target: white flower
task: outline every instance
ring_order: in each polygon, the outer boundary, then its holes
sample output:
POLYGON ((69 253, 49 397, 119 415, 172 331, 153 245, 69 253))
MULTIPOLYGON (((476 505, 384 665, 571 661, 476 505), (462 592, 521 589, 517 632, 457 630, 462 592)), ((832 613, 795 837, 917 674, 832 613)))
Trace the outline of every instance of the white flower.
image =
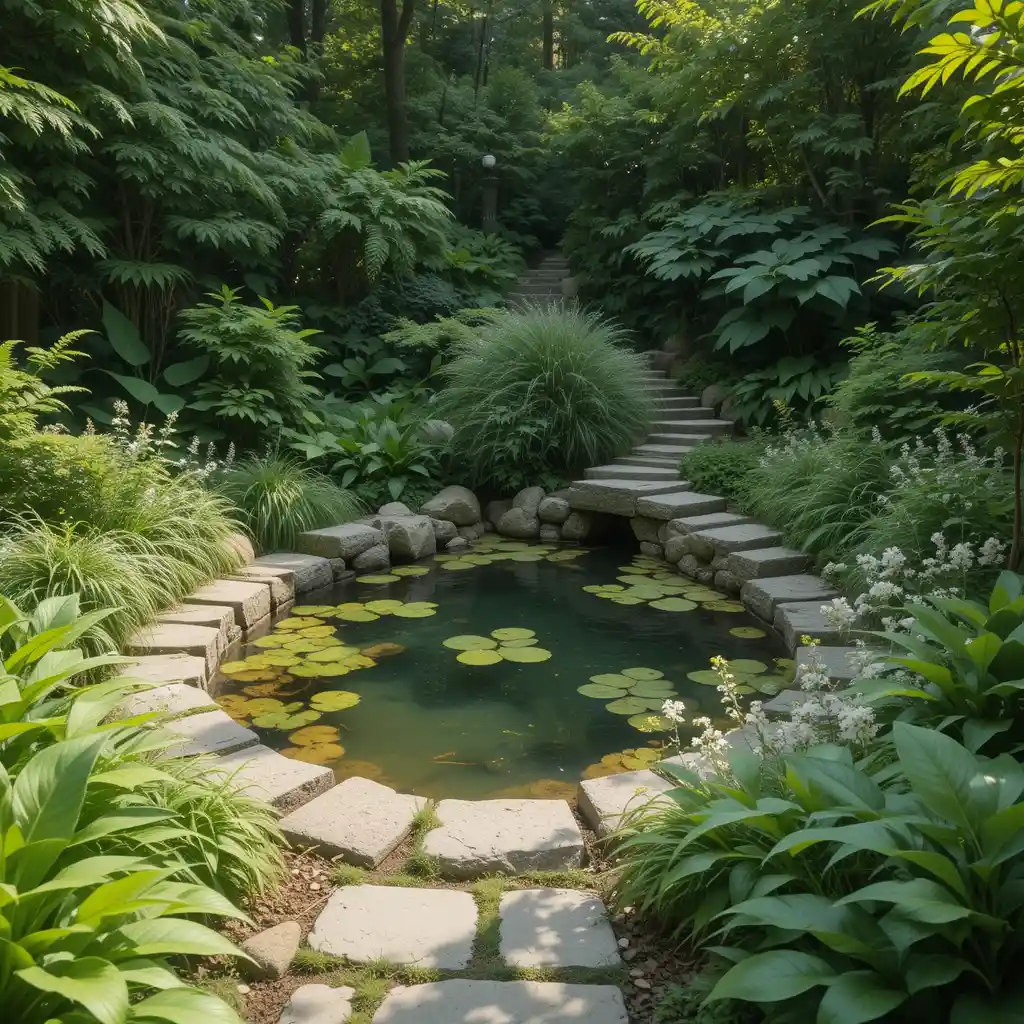
POLYGON ((663 716, 673 723, 678 724, 685 721, 686 704, 681 701, 665 700, 662 706, 661 712, 663 716))
POLYGON ((858 618, 857 612, 849 603, 846 598, 839 597, 834 599, 826 605, 821 606, 821 613, 827 624, 832 628, 841 630, 852 626, 858 618))

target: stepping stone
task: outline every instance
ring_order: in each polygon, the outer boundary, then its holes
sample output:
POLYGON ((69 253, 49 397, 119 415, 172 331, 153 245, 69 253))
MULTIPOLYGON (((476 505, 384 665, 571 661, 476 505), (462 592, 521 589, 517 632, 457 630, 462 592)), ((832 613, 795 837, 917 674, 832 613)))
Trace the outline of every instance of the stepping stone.
POLYGON ((138 632, 126 643, 126 654, 131 655, 187 654, 203 659, 208 677, 212 676, 219 662, 220 648, 220 631, 211 627, 172 623, 157 623, 138 632))
POLYGON ((707 560, 716 555, 727 555, 735 551, 760 548, 776 544, 783 538, 780 532, 757 523, 719 527, 690 533, 690 552, 707 560))
POLYGON ((622 994, 617 986, 524 981, 505 982, 489 981, 449 980, 420 985, 395 987, 389 993, 373 1017, 372 1024, 574 1024, 629 1024, 622 994))
POLYGON ((720 527, 735 526, 751 523, 751 519, 747 516, 722 511, 714 513, 695 515, 671 519, 667 524, 667 535, 686 535, 720 527))
POLYGON ((663 445, 687 445, 691 447, 701 444, 708 443, 714 440, 713 435, 706 433, 692 433, 675 430, 668 430, 664 429, 650 434, 648 438, 648 443, 663 445))
POLYGON ((706 421, 714 419, 714 410, 710 408, 689 406, 685 407, 674 407, 670 405, 661 404, 656 407, 657 425, 663 425, 676 422, 691 422, 706 421))
POLYGON ((577 799, 579 811, 585 821, 600 838, 618 829, 623 814, 639 810, 654 801, 664 806, 665 801, 659 801, 658 797, 676 786, 649 770, 643 769, 582 781, 579 785, 577 799))
POLYGON ((349 561, 370 548, 384 543, 384 536, 381 530, 360 523, 349 523, 343 525, 300 533, 297 539, 297 545, 302 552, 331 559, 341 558, 349 561))
MULTIPOLYGON (((824 664, 830 679, 836 682, 849 682, 858 676, 850 662, 850 655, 856 652, 855 648, 850 647, 817 645, 813 650, 820 661, 824 664)), ((812 650, 802 645, 794 654, 797 671, 812 658, 812 650)))
POLYGON ((235 626, 234 610, 228 605, 207 605, 187 603, 163 612, 157 617, 156 621, 206 626, 217 629, 222 635, 222 650, 227 646, 231 633, 235 626))
POLYGON ((725 498, 713 495, 703 494, 681 488, 678 492, 638 499, 636 514, 660 520, 674 520, 681 517, 703 515, 724 512, 727 503, 725 498))
POLYGON ((650 482, 619 479, 615 480, 580 480, 570 484, 567 500, 572 508, 634 517, 638 498, 660 494, 678 492, 681 483, 677 480, 666 482, 650 482))
POLYGON ((253 961, 241 961, 239 967, 243 974, 253 980, 277 980, 285 975, 298 948, 302 937, 302 926, 296 921, 285 921, 251 936, 241 943, 241 949, 251 957, 253 961))
POLYGON ((826 602, 839 595, 837 591, 827 584, 819 577, 808 574, 792 575, 750 580, 743 584, 741 591, 741 600, 748 609, 766 621, 771 622, 777 607, 781 604, 809 601, 826 602))
POLYGON ((803 690, 793 689, 788 689, 782 691, 770 700, 763 703, 762 707, 765 712, 772 714, 788 714, 793 706, 806 702, 810 695, 803 690))
POLYGON ((277 1024, 346 1024, 353 1012, 351 1002, 355 995, 355 989, 346 986, 334 988, 321 984, 307 984, 294 991, 285 1006, 277 1024))
POLYGON ((139 657, 119 667, 118 679, 128 679, 159 684, 174 682, 181 682, 200 688, 204 687, 207 679, 206 662, 205 658, 182 654, 167 654, 139 657))
POLYGON ((258 557, 251 567, 269 575, 276 575, 283 580, 291 579, 296 595, 333 586, 333 571, 328 559, 319 556, 297 553, 275 553, 258 557))
POLYGON ((271 608, 275 611, 293 601, 295 597, 295 574, 289 570, 272 568, 268 566, 256 565, 249 565, 232 574, 227 578, 262 583, 270 588, 271 608))
POLYGON ((679 458, 693 450, 693 444, 654 444, 646 442, 635 446, 633 453, 639 455, 648 455, 679 458))
POLYGON ((678 469, 679 463, 679 458, 672 458, 638 455, 621 456, 613 460, 613 465, 630 466, 645 466, 678 469))
POLYGON ((678 468, 672 468, 620 465, 609 465, 587 468, 584 474, 586 480, 599 480, 603 479, 618 480, 637 480, 646 482, 657 481, 678 481, 680 477, 678 468))
POLYGON ((775 546, 732 553, 728 557, 726 569, 734 575, 745 581, 754 579, 783 576, 802 573, 810 564, 811 559, 806 553, 783 546, 775 546))
POLYGON ((459 970, 466 968, 472 957, 477 925, 477 908, 473 896, 467 892, 445 889, 424 889, 384 886, 361 885, 342 888, 331 896, 308 936, 308 943, 314 949, 360 964, 382 959, 391 964, 459 970))
POLYGON ((331 769, 290 758, 262 745, 256 745, 223 756, 210 768, 210 772, 230 779, 231 785, 286 812, 329 790, 334 784, 334 774, 331 769))
POLYGON ((426 834, 423 851, 439 860, 443 873, 459 878, 473 878, 492 873, 517 873, 542 870, 556 870, 579 867, 582 863, 584 851, 583 837, 567 803, 563 800, 518 799, 470 801, 441 800, 436 809, 441 825, 426 834))
POLYGON ((177 715, 201 709, 216 710, 217 706, 214 700, 206 691, 184 683, 173 683, 133 694, 119 707, 119 713, 127 717, 151 713, 157 713, 177 715))
POLYGON ((188 599, 189 604, 201 604, 230 607, 233 611, 235 624, 242 630, 248 630, 270 615, 271 607, 269 585, 261 582, 225 579, 218 579, 194 592, 188 599))
POLYGON ((257 745, 258 735, 237 723, 222 711, 216 710, 173 719, 164 724, 163 728, 174 736, 175 742, 161 752, 161 756, 193 756, 201 754, 229 753, 234 750, 257 745))
POLYGON ((283 833, 290 842, 305 846, 318 847, 323 854, 330 857, 340 857, 348 863, 375 868, 409 833, 415 816, 428 802, 423 798, 402 794, 371 780, 355 777, 347 779, 282 819, 280 825, 283 833))
POLYGON ((800 603, 786 603, 777 605, 774 614, 773 625, 782 636, 790 652, 796 652, 801 646, 801 637, 807 635, 820 641, 822 645, 841 646, 844 638, 842 633, 827 623, 821 611, 822 600, 800 603))
POLYGON ((607 967, 621 964, 617 941, 608 921, 603 901, 595 894, 568 889, 544 888, 505 892, 500 901, 500 953, 506 964, 515 967, 607 967))

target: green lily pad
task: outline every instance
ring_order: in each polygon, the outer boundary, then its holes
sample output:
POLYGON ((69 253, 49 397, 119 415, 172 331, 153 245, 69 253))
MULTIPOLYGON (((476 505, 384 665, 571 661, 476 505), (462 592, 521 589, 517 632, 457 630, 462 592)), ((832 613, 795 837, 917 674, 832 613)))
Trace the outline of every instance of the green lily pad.
POLYGON ((335 606, 327 605, 300 605, 292 607, 291 612, 292 616, 319 616, 332 615, 335 606))
POLYGON ((253 718, 253 724, 258 727, 286 730, 297 729, 317 721, 321 716, 320 711, 310 709, 293 713, 270 713, 253 718))
MULTIPOLYGON (((634 697, 624 697, 612 701, 606 705, 606 710, 614 714, 628 716, 651 710, 650 703, 648 700, 634 697)), ((660 707, 660 703, 656 706, 660 707)))
POLYGON ((529 664, 542 662, 548 660, 552 657, 552 652, 539 646, 523 647, 511 647, 504 645, 498 649, 501 657, 505 660, 515 663, 529 664))
POLYGON ((490 637, 475 635, 458 635, 444 639, 443 644, 447 648, 459 651, 486 650, 498 647, 497 641, 490 637))
POLYGON ((718 685, 722 682, 719 676, 714 670, 700 670, 687 673, 687 678, 694 682, 706 685, 718 685))
POLYGON ((674 688, 668 680, 657 680, 633 683, 629 688, 629 694, 641 698, 659 698, 668 699, 674 695, 674 688))
POLYGON ((432 616, 436 614, 436 604, 429 602, 410 602, 403 605, 392 613, 395 617, 404 618, 422 618, 432 616))
POLYGON ((603 593, 595 595, 607 599, 614 603, 625 606, 633 605, 637 605, 645 603, 645 599, 628 594, 607 594, 603 593))
POLYGON ((472 649, 461 651, 457 656, 456 660, 463 664, 475 666, 486 666, 496 664, 503 660, 503 656, 496 650, 472 649))
POLYGON ((372 574, 356 577, 355 582, 365 584, 377 585, 390 584, 388 583, 399 581, 401 577, 391 574, 372 574))
POLYGON ((615 674, 605 673, 595 675, 590 677, 590 682, 601 685, 610 686, 615 688, 628 689, 637 681, 623 674, 615 674))
POLYGON ((680 597, 665 597, 659 600, 650 601, 650 607, 667 612, 686 612, 694 610, 698 607, 697 603, 680 597))
POLYGON ((503 641, 500 646, 503 648, 517 648, 534 646, 538 644, 538 640, 534 638, 522 638, 503 641))
POLYGON ((628 724, 642 733, 667 732, 672 730, 673 724, 670 720, 662 716, 645 713, 641 713, 631 716, 628 720, 628 724))
POLYGON ((317 626, 321 626, 325 624, 321 618, 310 616, 299 616, 295 617, 289 617, 281 620, 276 624, 275 629, 279 630, 290 631, 317 626))
POLYGON ((420 566, 401 566, 392 568, 391 574, 402 576, 413 577, 425 575, 429 572, 428 568, 420 566))
POLYGON ((310 701, 310 707, 318 711, 327 712, 345 710, 359 704, 361 699, 359 695, 351 691, 339 690, 325 690, 313 695, 310 701))
POLYGON ((590 683, 577 688, 577 692, 585 696, 595 698, 609 700, 627 696, 627 691, 616 687, 594 683, 590 683))
POLYGON ((501 641, 507 641, 529 639, 536 636, 535 631, 529 629, 513 627, 506 627, 492 630, 490 635, 495 639, 501 641))
POLYGON ((641 681, 650 681, 660 679, 664 677, 664 673, 654 669, 646 667, 635 667, 622 670, 622 674, 634 680, 641 681))
POLYGON ((734 627, 729 630, 730 635, 743 639, 757 639, 765 637, 767 635, 765 631, 756 627, 742 626, 744 627, 734 627))

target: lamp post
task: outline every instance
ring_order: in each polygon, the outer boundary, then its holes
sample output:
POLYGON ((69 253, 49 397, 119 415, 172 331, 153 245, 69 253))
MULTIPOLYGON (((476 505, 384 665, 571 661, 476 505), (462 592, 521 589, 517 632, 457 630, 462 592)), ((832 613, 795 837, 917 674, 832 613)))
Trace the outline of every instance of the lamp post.
POLYGON ((497 232, 497 216, 498 178, 493 172, 497 161, 493 154, 484 154, 481 162, 485 172, 482 185, 482 231, 489 235, 497 232))

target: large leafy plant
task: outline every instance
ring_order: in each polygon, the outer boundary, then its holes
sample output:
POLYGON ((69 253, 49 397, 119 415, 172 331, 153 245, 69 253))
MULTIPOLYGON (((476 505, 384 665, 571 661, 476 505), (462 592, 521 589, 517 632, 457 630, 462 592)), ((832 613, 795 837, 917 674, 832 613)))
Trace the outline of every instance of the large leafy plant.
POLYGON ((801 357, 785 357, 766 369, 749 372, 729 387, 729 412, 746 424, 765 425, 773 419, 780 404, 792 412, 806 414, 820 399, 829 394, 846 373, 846 364, 841 362, 823 363, 810 355, 801 357))

